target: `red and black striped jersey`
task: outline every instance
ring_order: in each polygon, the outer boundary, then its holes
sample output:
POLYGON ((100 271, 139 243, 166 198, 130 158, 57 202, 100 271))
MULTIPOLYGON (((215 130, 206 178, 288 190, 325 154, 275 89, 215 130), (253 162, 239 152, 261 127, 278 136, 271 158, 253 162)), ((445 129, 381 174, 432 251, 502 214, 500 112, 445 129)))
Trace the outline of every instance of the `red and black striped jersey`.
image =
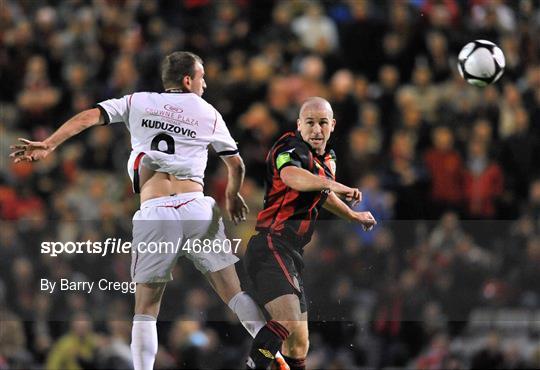
POLYGON ((318 155, 302 138, 301 134, 297 131, 286 133, 278 139, 269 152, 266 159, 266 192, 262 211, 258 214, 256 230, 281 235, 291 239, 301 247, 308 243, 312 236, 314 224, 318 216, 319 211, 328 196, 328 191, 299 192, 285 185, 280 176, 280 171, 287 166, 296 166, 307 170, 316 175, 334 180, 335 178, 336 158, 333 150, 327 151, 322 155, 318 155))

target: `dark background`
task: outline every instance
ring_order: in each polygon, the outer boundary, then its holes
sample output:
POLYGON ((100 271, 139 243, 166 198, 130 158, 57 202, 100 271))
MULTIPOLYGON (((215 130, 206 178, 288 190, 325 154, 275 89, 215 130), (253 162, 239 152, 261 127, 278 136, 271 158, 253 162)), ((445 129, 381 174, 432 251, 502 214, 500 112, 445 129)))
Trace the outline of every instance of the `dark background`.
MULTIPOLYGON (((335 369, 394 366, 433 369, 462 368, 540 368, 540 183, 539 176, 540 102, 540 10, 539 1, 421 1, 216 1, 194 0, 59 1, 23 0, 0 3, 0 369, 128 368, 132 297, 128 295, 50 294, 38 291, 40 278, 84 280, 104 277, 129 282, 129 256, 72 255, 53 258, 38 253, 41 240, 71 241, 104 240, 109 236, 130 240, 132 214, 139 208, 125 169, 130 148, 128 132, 122 124, 89 130, 64 144, 43 162, 13 165, 7 157, 18 136, 42 140, 69 117, 99 101, 139 91, 160 91, 159 64, 163 56, 175 50, 190 50, 204 58, 208 88, 203 96, 222 113, 247 165, 247 177, 243 192, 255 217, 262 204, 264 156, 280 133, 294 128, 299 106, 308 96, 325 96, 333 105, 337 126, 329 145, 336 150, 338 179, 363 191, 362 209, 372 210, 380 225, 369 235, 324 214, 313 242, 306 248, 306 288, 311 301, 309 368, 335 369), (506 72, 497 83, 482 89, 467 85, 457 74, 456 55, 466 42, 483 38, 499 44, 506 56, 506 72)), ((240 367, 250 339, 191 264, 183 260, 175 271, 175 279, 167 288, 159 324, 160 346, 156 369, 240 367)), ((221 162, 212 156, 206 175, 205 191, 222 203, 226 177, 221 162)), ((247 240, 253 231, 253 223, 230 229, 231 234, 247 240)))

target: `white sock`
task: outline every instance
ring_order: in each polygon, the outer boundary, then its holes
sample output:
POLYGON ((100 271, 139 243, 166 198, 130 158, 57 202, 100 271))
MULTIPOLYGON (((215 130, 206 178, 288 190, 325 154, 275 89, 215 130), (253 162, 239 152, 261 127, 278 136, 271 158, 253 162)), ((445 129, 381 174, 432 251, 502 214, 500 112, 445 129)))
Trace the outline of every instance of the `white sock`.
POLYGON ((255 302, 247 293, 242 291, 238 293, 229 301, 228 305, 237 316, 239 320, 252 337, 255 337, 258 332, 266 323, 264 315, 255 302))
POLYGON ((133 319, 132 336, 131 349, 133 360, 134 370, 152 370, 158 348, 158 343, 156 321, 155 317, 148 315, 135 315, 133 319))

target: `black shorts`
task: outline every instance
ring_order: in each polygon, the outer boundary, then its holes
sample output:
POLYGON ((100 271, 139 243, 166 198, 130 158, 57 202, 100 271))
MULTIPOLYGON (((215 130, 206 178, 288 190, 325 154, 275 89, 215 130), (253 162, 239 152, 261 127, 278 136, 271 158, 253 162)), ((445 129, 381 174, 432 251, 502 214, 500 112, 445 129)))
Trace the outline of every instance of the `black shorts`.
POLYGON ((295 294, 299 297, 301 313, 307 312, 308 307, 304 288, 302 272, 303 265, 295 261, 285 244, 285 240, 276 235, 264 233, 261 233, 252 237, 248 243, 247 250, 244 259, 244 263, 250 283, 248 290, 262 306, 271 301, 281 296, 289 294, 295 294))

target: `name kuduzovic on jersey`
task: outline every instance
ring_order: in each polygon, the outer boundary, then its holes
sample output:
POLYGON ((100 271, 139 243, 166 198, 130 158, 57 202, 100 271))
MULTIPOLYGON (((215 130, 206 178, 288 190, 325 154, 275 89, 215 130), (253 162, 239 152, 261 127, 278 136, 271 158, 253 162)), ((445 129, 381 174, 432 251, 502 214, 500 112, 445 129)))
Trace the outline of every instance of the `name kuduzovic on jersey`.
POLYGON ((139 167, 143 165, 155 171, 170 173, 180 180, 189 179, 202 185, 208 156, 208 146, 211 145, 218 154, 224 156, 238 154, 238 149, 220 113, 211 105, 194 93, 161 93, 139 92, 121 98, 106 100, 97 104, 105 119, 106 124, 121 122, 125 123, 131 135, 132 150, 128 163, 128 172, 133 183, 135 192, 139 192, 139 182, 138 175, 139 167))

